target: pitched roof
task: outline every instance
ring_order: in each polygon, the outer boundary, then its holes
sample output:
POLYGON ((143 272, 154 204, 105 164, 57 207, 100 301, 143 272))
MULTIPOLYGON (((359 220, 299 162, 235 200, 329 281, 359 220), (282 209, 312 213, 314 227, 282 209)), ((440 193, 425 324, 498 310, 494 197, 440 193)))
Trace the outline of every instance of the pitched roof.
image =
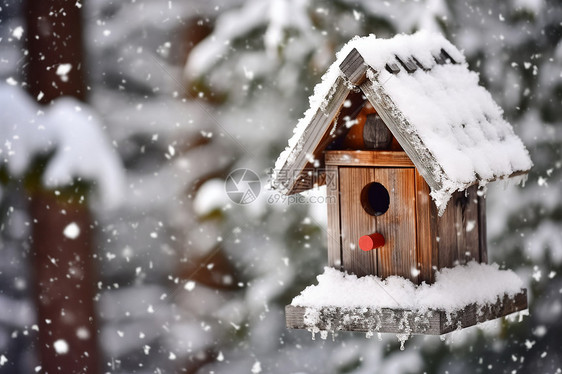
POLYGON ((381 39, 371 36, 352 39, 337 55, 337 61, 330 67, 310 99, 310 108, 299 122, 286 150, 277 159, 273 184, 286 193, 301 192, 313 176, 309 171, 318 165, 323 151, 334 138, 338 126, 343 122, 334 120, 357 86, 379 114, 431 188, 432 196, 442 211, 451 194, 477 183, 482 185, 494 180, 526 173, 533 166, 526 148, 503 117, 501 108, 495 103, 487 90, 478 84, 478 75, 469 70, 463 54, 440 34, 419 32, 412 35, 398 35, 391 39, 381 39))

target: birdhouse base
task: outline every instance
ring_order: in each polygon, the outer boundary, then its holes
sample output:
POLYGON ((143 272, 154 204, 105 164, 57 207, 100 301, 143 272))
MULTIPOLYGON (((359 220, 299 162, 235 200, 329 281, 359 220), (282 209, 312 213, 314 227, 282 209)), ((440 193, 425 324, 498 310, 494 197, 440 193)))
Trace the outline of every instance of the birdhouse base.
POLYGON ((355 331, 369 334, 376 333, 385 333, 429 335, 440 335, 508 315, 527 308, 527 290, 523 288, 520 292, 511 297, 506 294, 494 304, 470 304, 458 312, 448 313, 442 310, 430 310, 423 312, 412 310, 384 308, 346 308, 325 306, 321 308, 315 308, 287 305, 285 309, 287 327, 293 329, 306 329, 314 333, 319 332, 355 331))

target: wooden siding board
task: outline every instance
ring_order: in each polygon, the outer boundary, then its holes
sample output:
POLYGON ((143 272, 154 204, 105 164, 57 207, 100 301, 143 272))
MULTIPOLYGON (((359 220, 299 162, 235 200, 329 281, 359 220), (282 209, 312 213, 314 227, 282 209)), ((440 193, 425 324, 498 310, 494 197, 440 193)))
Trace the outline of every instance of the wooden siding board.
POLYGON ((382 168, 354 167, 339 167, 340 193, 343 268, 359 276, 368 275, 377 275, 383 278, 390 275, 399 275, 418 283, 417 275, 411 273, 416 266, 415 201, 414 182, 414 168, 382 168), (379 182, 388 190, 390 201, 389 211, 379 216, 372 216, 364 210, 360 198, 362 189, 371 182, 379 182), (385 238, 386 244, 381 248, 366 252, 358 248, 358 241, 361 236, 371 234, 376 232, 381 233, 385 238))
POLYGON ((376 250, 366 252, 361 250, 358 245, 359 238, 364 235, 370 234, 376 231, 376 227, 372 216, 365 212, 361 204, 360 197, 362 187, 375 180, 374 169, 370 168, 344 167, 339 167, 340 187, 341 223, 341 233, 343 268, 348 271, 360 276, 377 274, 377 259, 376 250))
POLYGON ((453 194, 442 216, 437 218, 437 234, 438 256, 438 269, 454 266, 454 261, 458 259, 457 241, 457 231, 456 222, 457 210, 456 206, 457 194, 453 194))
POLYGON ((343 265, 341 249, 342 247, 340 225, 341 227, 340 214, 339 179, 339 171, 337 166, 329 165, 326 168, 327 207, 328 219, 327 235, 328 239, 327 245, 328 251, 328 265, 337 269, 341 269, 343 265))
POLYGON ((386 187, 390 196, 390 205, 387 212, 379 216, 373 217, 376 230, 384 236, 386 242, 384 246, 376 250, 377 256, 377 274, 383 279, 392 275, 398 275, 410 280, 414 283, 418 284, 418 276, 411 271, 417 267, 416 251, 415 208, 415 181, 413 168, 376 168, 375 173, 375 181, 386 187))
MULTIPOLYGON (((343 310, 342 308, 326 307, 320 310, 320 323, 315 326, 319 331, 327 331, 331 332, 344 331, 421 334, 428 335, 439 335, 451 332, 461 328, 466 328, 490 320, 496 319, 527 308, 527 290, 523 289, 511 298, 505 295, 495 303, 482 305, 470 304, 458 313, 452 313, 450 321, 445 311, 433 310, 422 314, 412 310, 384 308, 380 309, 360 308, 352 310, 343 310)), ((304 323, 304 318, 307 308, 289 305, 285 309, 287 327, 291 329, 312 329, 304 323)))
POLYGON ((343 150, 337 150, 333 151, 325 151, 325 161, 326 165, 357 166, 384 167, 414 167, 414 165, 406 153, 399 151, 372 151, 362 150, 358 151, 354 150, 349 151, 343 150))
POLYGON ((439 264, 438 268, 451 267, 457 264, 464 264, 471 260, 480 261, 479 222, 480 218, 479 216, 477 194, 477 186, 471 186, 468 190, 454 193, 449 202, 443 216, 437 219, 438 232, 439 264))
POLYGON ((464 257, 459 258, 464 258, 465 263, 472 260, 480 262, 479 223, 478 201, 477 186, 473 185, 466 190, 467 203, 462 216, 462 232, 464 239, 464 257))
POLYGON ((487 234, 486 211, 486 201, 484 196, 478 196, 478 213, 479 219, 478 224, 479 246, 479 253, 480 257, 479 261, 483 263, 488 263, 487 242, 487 234))
POLYGON ((431 199, 430 194, 430 188, 416 168, 415 173, 416 205, 416 241, 417 261, 419 273, 418 280, 419 283, 425 282, 429 284, 434 282, 434 270, 438 268, 437 237, 436 219, 437 215, 435 205, 431 199))

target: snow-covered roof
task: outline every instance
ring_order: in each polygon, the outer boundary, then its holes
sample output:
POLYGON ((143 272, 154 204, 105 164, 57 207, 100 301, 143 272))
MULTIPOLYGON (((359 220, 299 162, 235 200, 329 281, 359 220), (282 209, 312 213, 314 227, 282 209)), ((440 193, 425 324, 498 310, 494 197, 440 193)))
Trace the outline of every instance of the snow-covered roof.
POLYGON ((411 35, 398 35, 391 39, 381 39, 371 36, 351 39, 338 54, 336 62, 330 67, 310 99, 310 108, 299 122, 286 149, 277 160, 273 185, 288 193, 299 192, 297 186, 309 177, 310 173, 302 172, 316 163, 327 144, 326 135, 337 133, 331 125, 338 126, 334 120, 353 86, 358 86, 379 114, 431 188, 433 197, 441 211, 454 191, 461 191, 474 184, 485 184, 494 180, 526 173, 532 165, 528 152, 511 126, 503 117, 503 111, 494 101, 488 91, 478 84, 478 75, 470 70, 461 52, 441 35, 422 31, 411 35))

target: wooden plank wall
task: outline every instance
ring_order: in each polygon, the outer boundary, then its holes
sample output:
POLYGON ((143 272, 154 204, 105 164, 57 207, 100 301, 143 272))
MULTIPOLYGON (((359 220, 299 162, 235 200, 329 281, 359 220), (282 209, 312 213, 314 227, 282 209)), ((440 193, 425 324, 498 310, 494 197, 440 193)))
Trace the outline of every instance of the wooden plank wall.
POLYGON ((341 226, 340 213, 339 174, 338 167, 333 165, 326 165, 326 172, 327 206, 327 212, 328 224, 327 233, 328 265, 337 269, 341 269, 342 265, 342 246, 340 226, 341 226))
POLYGON ((431 283, 435 282, 434 271, 439 267, 438 258, 437 227, 437 211, 434 203, 429 195, 430 188, 416 168, 415 175, 416 203, 416 239, 417 263, 419 272, 418 280, 420 284, 425 281, 427 283, 431 283))
POLYGON ((342 244, 342 252, 343 268, 348 271, 360 276, 377 274, 377 259, 376 250, 365 252, 358 247, 358 241, 361 236, 373 233, 377 230, 374 218, 365 212, 361 204, 360 198, 362 187, 375 180, 375 170, 371 168, 347 167, 339 167, 340 185, 341 222, 342 244))
POLYGON ((390 195, 390 204, 389 209, 385 214, 375 217, 376 231, 384 235, 386 243, 384 247, 376 250, 377 256, 377 273, 382 279, 392 275, 399 275, 417 284, 418 277, 413 270, 417 268, 416 252, 415 193, 414 168, 377 168, 375 172, 375 181, 386 187, 390 195))
POLYGON ((488 263, 487 245, 486 210, 486 202, 484 196, 478 196, 478 209, 479 223, 478 221, 479 239, 480 262, 484 263, 488 263))
POLYGON ((385 278, 390 275, 399 275, 418 283, 418 276, 411 271, 417 267, 416 252, 416 235, 414 175, 414 168, 386 168, 354 167, 339 167, 341 218, 342 250, 343 268, 360 276, 372 274, 385 278), (389 211, 379 216, 372 216, 364 210, 360 199, 362 188, 374 181, 381 183, 388 191, 390 198, 389 211), (381 233, 385 238, 386 245, 381 248, 366 252, 358 248, 358 241, 361 236, 371 234, 376 232, 381 233))
POLYGON ((471 186, 466 191, 454 193, 449 202, 443 216, 437 218, 437 229, 439 256, 438 261, 438 268, 448 267, 452 267, 458 264, 464 264, 471 260, 481 261, 480 250, 480 240, 479 235, 481 228, 477 190, 477 186, 471 186))

